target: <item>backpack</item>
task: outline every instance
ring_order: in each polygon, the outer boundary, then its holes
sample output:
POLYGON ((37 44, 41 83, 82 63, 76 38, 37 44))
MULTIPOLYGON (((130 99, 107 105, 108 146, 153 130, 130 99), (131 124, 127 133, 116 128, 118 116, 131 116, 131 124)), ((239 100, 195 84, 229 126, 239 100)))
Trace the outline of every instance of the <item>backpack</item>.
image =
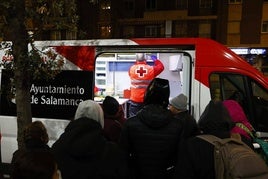
POLYGON ((214 145, 214 157, 215 179, 241 179, 245 178, 250 179, 268 179, 268 168, 263 159, 257 154, 249 147, 241 141, 237 140, 239 139, 231 138, 221 139, 215 136, 211 135, 198 135, 198 137, 214 145))

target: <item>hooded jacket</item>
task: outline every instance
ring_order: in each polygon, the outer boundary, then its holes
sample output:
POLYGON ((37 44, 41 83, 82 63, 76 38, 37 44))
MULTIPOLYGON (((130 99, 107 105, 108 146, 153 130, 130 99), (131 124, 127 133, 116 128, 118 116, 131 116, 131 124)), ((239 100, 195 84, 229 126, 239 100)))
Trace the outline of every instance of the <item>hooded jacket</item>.
POLYGON ((170 91, 169 86, 169 81, 161 78, 155 78, 149 85, 145 93, 144 102, 145 106, 134 116, 128 119, 123 126, 120 143, 126 152, 129 159, 129 166, 130 164, 132 174, 139 179, 164 179, 170 178, 171 171, 170 168, 174 167, 177 158, 176 155, 177 147, 181 130, 180 121, 174 119, 171 112, 167 108, 170 91))
POLYGON ((135 116, 128 119, 125 124, 123 128, 122 133, 121 144, 130 156, 129 161, 130 166, 136 178, 143 179, 143 178, 150 179, 158 179, 168 178, 168 173, 167 169, 174 166, 176 161, 177 143, 178 145, 181 128, 180 122, 172 117, 171 112, 158 105, 151 104, 146 106, 135 116))
POLYGON ((127 178, 127 174, 126 161, 122 152, 116 144, 109 142, 103 137, 102 132, 103 116, 101 107, 93 101, 89 100, 81 103, 79 105, 75 116, 79 116, 79 118, 75 118, 75 120, 70 122, 65 129, 64 133, 60 137, 52 146, 52 152, 54 153, 57 160, 58 166, 61 171, 63 179, 102 179, 106 178, 113 179, 127 178), (95 119, 89 118, 91 117, 95 117, 95 119))

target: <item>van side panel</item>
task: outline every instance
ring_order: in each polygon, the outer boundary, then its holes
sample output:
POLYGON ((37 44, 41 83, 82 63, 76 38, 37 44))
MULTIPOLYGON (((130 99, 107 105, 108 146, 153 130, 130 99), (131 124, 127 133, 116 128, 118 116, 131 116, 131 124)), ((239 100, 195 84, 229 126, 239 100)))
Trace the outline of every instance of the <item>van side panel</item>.
POLYGON ((84 70, 94 71, 94 67, 95 51, 95 47, 91 46, 56 46, 55 49, 59 54, 63 56, 70 62, 74 64, 81 69, 84 70))
MULTIPOLYGON (((257 81, 263 88, 268 89, 268 81, 266 77, 250 65, 228 48, 212 40, 203 38, 149 38, 147 39, 110 39, 90 40, 44 41, 36 41, 34 45, 41 50, 50 48, 65 59, 64 70, 79 71, 86 71, 91 73, 90 79, 86 79, 86 83, 88 86, 90 95, 82 99, 93 99, 93 89, 95 84, 94 80, 95 64, 95 58, 99 51, 97 50, 113 48, 114 51, 117 47, 126 47, 130 51, 134 51, 141 47, 145 49, 153 48, 156 49, 188 46, 195 47, 187 50, 192 50, 191 55, 193 60, 190 66, 191 74, 191 82, 188 88, 185 89, 186 93, 189 97, 191 104, 191 111, 196 119, 198 120, 204 109, 211 99, 209 77, 214 72, 218 72, 237 73, 251 78, 257 81)), ((0 127, 2 135, 1 146, 2 162, 6 163, 10 163, 12 157, 12 153, 17 149, 17 124, 15 115, 5 115, 1 114, 0 119, 0 127)), ((34 116, 33 120, 39 120, 43 121, 48 130, 50 140, 49 144, 51 145, 61 134, 69 122, 69 118, 58 119, 56 114, 55 116, 34 116)), ((1 59, 3 54, 0 50, 0 57, 1 59)), ((51 98, 46 98, 48 104, 51 98)))

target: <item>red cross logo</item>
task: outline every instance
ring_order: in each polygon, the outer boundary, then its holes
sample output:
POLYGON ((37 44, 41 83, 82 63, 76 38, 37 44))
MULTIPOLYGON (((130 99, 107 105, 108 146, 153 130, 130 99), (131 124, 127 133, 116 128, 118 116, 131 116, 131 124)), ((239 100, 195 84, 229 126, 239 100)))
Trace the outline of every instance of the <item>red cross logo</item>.
POLYGON ((143 66, 139 66, 135 71, 135 73, 139 75, 139 77, 144 77, 144 74, 147 74, 147 70, 145 67, 145 70, 143 66))

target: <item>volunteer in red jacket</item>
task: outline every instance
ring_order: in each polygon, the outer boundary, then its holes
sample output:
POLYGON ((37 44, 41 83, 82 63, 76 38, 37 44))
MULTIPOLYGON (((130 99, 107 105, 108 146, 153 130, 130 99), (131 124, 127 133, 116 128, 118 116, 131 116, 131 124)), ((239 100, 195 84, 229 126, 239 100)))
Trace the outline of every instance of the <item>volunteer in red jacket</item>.
POLYGON ((129 117, 130 117, 137 114, 136 113, 143 107, 144 94, 149 83, 164 70, 164 66, 160 60, 154 55, 150 56, 154 63, 153 67, 146 62, 145 55, 142 53, 137 53, 136 56, 136 63, 130 67, 129 72, 130 79, 131 81, 131 85, 130 89, 131 91, 130 100, 129 113, 129 117))

